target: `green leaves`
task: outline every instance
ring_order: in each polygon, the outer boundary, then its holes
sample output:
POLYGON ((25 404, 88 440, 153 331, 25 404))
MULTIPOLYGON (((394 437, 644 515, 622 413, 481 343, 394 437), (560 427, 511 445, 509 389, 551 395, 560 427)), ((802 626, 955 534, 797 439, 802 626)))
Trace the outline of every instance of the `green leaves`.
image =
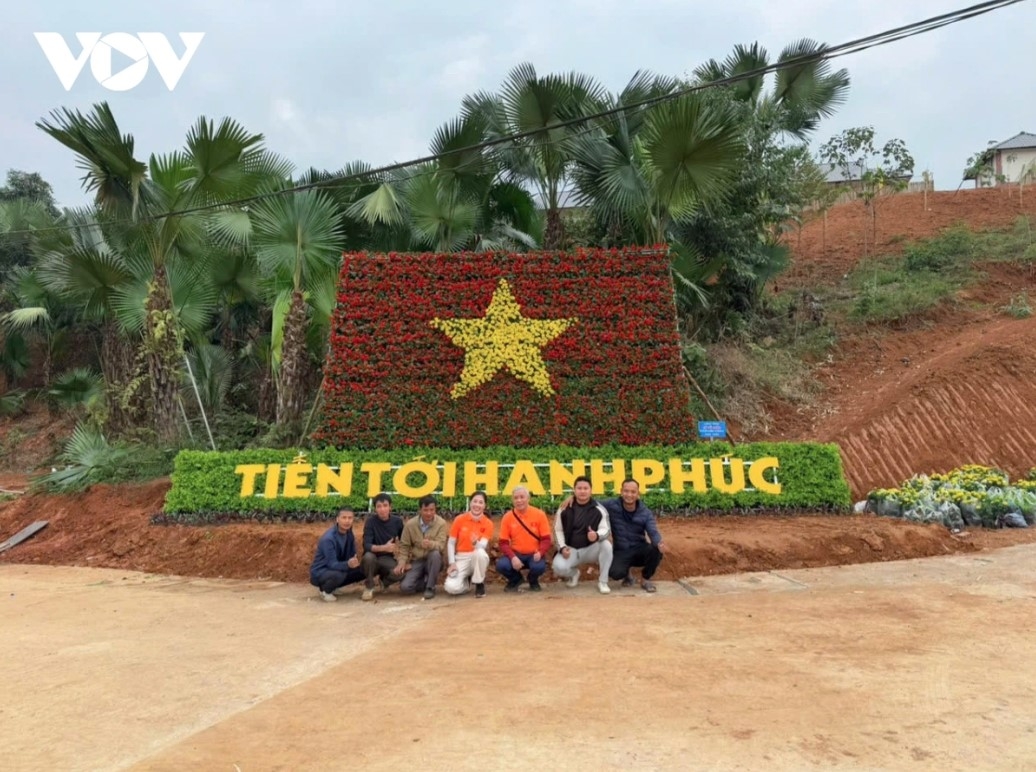
POLYGON ((310 287, 315 279, 323 276, 337 265, 343 246, 337 206, 328 195, 318 189, 272 196, 257 202, 252 208, 250 214, 253 226, 251 241, 262 274, 274 280, 278 287, 289 286, 299 290, 310 287))
POLYGON ((121 133, 110 107, 106 102, 93 105, 93 113, 85 114, 65 108, 51 113, 51 119, 37 122, 36 126, 73 151, 77 157, 77 166, 85 171, 83 179, 85 190, 94 193, 97 205, 104 209, 124 212, 129 216, 136 216, 140 189, 147 177, 147 165, 134 157, 134 138, 121 133))

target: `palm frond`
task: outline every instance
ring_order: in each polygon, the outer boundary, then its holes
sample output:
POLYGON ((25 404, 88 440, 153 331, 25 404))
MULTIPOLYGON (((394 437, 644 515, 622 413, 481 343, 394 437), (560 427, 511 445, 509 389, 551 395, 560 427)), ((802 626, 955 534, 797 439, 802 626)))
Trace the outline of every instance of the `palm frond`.
POLYGON ((254 232, 252 241, 260 271, 298 289, 307 288, 311 279, 322 271, 337 265, 343 246, 342 234, 336 204, 327 194, 318 190, 309 190, 261 200, 251 211, 254 232))
POLYGON ((54 379, 47 390, 48 397, 60 406, 67 408, 81 408, 88 409, 99 402, 103 397, 103 382, 100 375, 90 368, 80 367, 61 374, 54 379))
POLYGON ((405 210, 401 192, 398 181, 392 180, 382 182, 378 187, 350 205, 347 210, 347 214, 371 225, 380 224, 391 226, 400 224, 405 221, 405 210))
POLYGON ((464 196, 456 185, 429 175, 413 178, 407 188, 406 201, 410 215, 410 225, 415 239, 421 246, 441 251, 453 251, 461 248, 470 241, 481 209, 477 202, 464 196))
POLYGON ((730 114, 710 104, 699 94, 690 94, 662 107, 650 115, 645 125, 644 138, 645 155, 652 169, 652 183, 659 201, 663 203, 675 219, 692 210, 697 201, 723 195, 729 188, 743 153, 741 125, 730 114))
POLYGON ((234 359, 231 353, 219 346, 202 343, 193 348, 187 355, 191 366, 190 373, 184 368, 182 390, 185 403, 190 404, 196 400, 189 374, 193 373, 203 407, 210 415, 221 410, 232 385, 234 372, 234 359))
MULTIPOLYGON (((726 77, 735 77, 767 67, 769 63, 769 56, 765 48, 761 46, 757 41, 748 46, 738 44, 724 62, 723 67, 726 77)), ((753 103, 757 102, 761 94, 764 82, 764 75, 758 74, 737 82, 732 86, 735 97, 742 101, 753 103)))
POLYGON ((240 194, 250 174, 255 175, 256 167, 264 161, 263 135, 251 133, 235 120, 225 116, 217 126, 212 120, 200 117, 187 133, 185 154, 190 163, 190 187, 192 194, 199 202, 213 202, 230 199, 240 194))
POLYGON ((51 320, 51 312, 44 308, 37 306, 26 308, 18 308, 0 315, 0 319, 3 319, 5 325, 12 330, 23 331, 30 330, 34 327, 47 325, 51 320))
POLYGON ((85 191, 94 194, 95 202, 104 209, 128 211, 132 217, 136 215, 140 188, 147 176, 147 165, 134 157, 134 140, 132 135, 122 133, 108 104, 104 102, 93 105, 93 112, 86 114, 66 108, 51 112, 50 120, 37 121, 36 126, 74 152, 77 157, 77 166, 86 172, 82 179, 85 191))

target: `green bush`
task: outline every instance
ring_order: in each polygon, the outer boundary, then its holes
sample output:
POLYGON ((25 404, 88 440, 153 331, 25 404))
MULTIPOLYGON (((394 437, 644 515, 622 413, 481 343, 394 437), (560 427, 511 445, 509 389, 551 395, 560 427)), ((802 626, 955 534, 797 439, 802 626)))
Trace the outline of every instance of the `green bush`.
POLYGON ((908 244, 904 249, 904 265, 908 271, 940 271, 970 259, 975 253, 978 237, 964 226, 958 226, 943 231, 933 238, 908 244))
MULTIPOLYGON (((641 495, 646 504, 662 513, 680 511, 729 511, 755 508, 795 510, 807 508, 846 511, 851 499, 837 446, 805 443, 755 443, 732 447, 729 443, 717 442, 669 446, 607 446, 591 448, 548 446, 533 448, 492 447, 474 450, 402 449, 378 451, 320 450, 307 454, 305 463, 334 465, 353 462, 352 495, 299 498, 266 498, 260 495, 241 497, 242 475, 235 473, 236 466, 248 464, 289 464, 294 458, 293 452, 264 449, 225 452, 181 451, 176 458, 171 487, 163 511, 181 521, 195 521, 220 516, 254 517, 260 516, 298 519, 301 514, 330 513, 345 505, 367 512, 369 502, 366 475, 359 466, 366 460, 400 464, 419 459, 430 462, 458 462, 461 470, 465 461, 483 462, 491 459, 505 464, 519 460, 537 462, 601 459, 625 459, 627 476, 630 472, 629 460, 641 458, 664 462, 668 474, 667 459, 707 459, 727 456, 749 461, 772 456, 778 459, 777 477, 783 492, 778 496, 751 489, 728 495, 710 487, 705 493, 695 492, 689 484, 682 495, 660 488, 647 488, 641 495)), ((442 509, 448 512, 462 511, 467 499, 460 494, 448 499, 440 498, 442 509)), ((394 495, 394 508, 400 511, 415 511, 417 501, 394 495)), ((555 506, 563 496, 534 496, 533 503, 548 509, 555 506)), ((510 505, 508 496, 490 496, 490 508, 498 511, 510 505)), ((510 469, 499 470, 500 491, 504 489, 510 469)), ((264 477, 256 479, 255 494, 264 492, 264 477)), ((606 496, 613 495, 619 481, 607 484, 606 496)), ((391 478, 384 477, 385 488, 392 489, 391 478)), ((547 474, 542 475, 544 487, 548 485, 547 474)))

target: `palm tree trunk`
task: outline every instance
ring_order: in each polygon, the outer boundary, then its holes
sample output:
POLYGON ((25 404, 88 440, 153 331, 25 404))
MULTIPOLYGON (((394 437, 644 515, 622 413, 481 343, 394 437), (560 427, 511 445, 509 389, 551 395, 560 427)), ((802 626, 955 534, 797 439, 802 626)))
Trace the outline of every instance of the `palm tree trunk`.
POLYGON ((565 233, 560 209, 551 207, 546 211, 546 224, 543 243, 543 249, 548 251, 561 249, 564 245, 565 233))
POLYGON ((151 408, 154 428, 161 441, 176 441, 179 433, 177 422, 177 378, 181 349, 179 332, 175 317, 167 274, 164 265, 156 268, 153 281, 150 286, 145 306, 147 314, 144 343, 147 353, 148 372, 150 377, 152 402, 151 408))
POLYGON ((133 395, 127 393, 133 379, 133 355, 128 343, 119 332, 117 325, 114 320, 108 319, 103 323, 100 361, 105 395, 106 410, 105 429, 109 436, 119 436, 135 425, 133 411, 130 406, 133 401, 133 395))
POLYGON ((281 374, 279 381, 277 405, 277 425, 294 425, 301 420, 304 410, 305 390, 304 386, 306 349, 305 333, 306 329, 306 306, 302 291, 297 289, 293 292, 291 303, 285 322, 282 351, 281 374))

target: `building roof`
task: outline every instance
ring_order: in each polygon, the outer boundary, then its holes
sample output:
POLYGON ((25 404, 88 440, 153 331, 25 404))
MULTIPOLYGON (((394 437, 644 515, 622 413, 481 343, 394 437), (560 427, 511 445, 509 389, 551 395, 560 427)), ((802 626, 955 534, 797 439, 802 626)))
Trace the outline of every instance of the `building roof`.
MULTIPOLYGON (((559 193, 559 207, 562 209, 578 207, 578 191, 573 187, 569 188, 563 188, 559 193)), ((546 208, 546 203, 544 198, 540 195, 539 191, 532 191, 531 195, 537 208, 543 212, 546 208)))
MULTIPOLYGON (((845 168, 841 166, 827 163, 819 164, 821 170, 825 176, 825 181, 830 184, 838 184, 861 180, 864 173, 868 170, 866 166, 860 163, 856 163, 850 164, 849 169, 851 176, 847 177, 845 168)), ((899 179, 908 180, 912 178, 912 174, 901 174, 899 179)))
POLYGON ((992 146, 992 150, 1004 150, 1030 148, 1036 148, 1036 134, 1023 131, 1012 137, 998 144, 992 146))
POLYGON ((846 176, 846 170, 842 167, 838 165, 826 163, 820 163, 820 169, 825 173, 825 181, 828 183, 841 183, 858 180, 862 178, 865 168, 862 164, 856 163, 850 165, 851 178, 846 176))

